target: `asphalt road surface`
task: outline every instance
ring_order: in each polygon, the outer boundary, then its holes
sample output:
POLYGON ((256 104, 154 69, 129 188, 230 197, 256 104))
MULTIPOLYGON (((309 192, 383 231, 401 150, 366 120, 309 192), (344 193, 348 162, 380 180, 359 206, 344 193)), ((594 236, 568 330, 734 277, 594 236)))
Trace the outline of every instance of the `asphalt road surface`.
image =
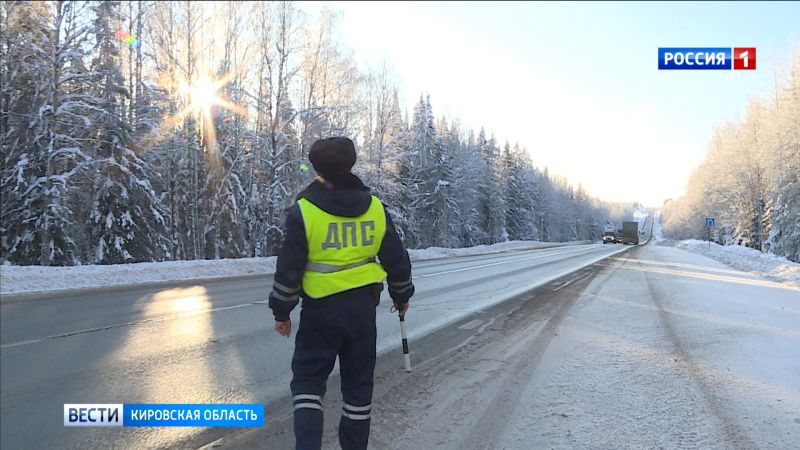
MULTIPOLYGON (((272 328, 274 323, 266 302, 272 279, 265 277, 232 281, 220 281, 163 288, 121 289, 0 304, 0 384, 2 424, 0 438, 3 449, 78 448, 128 448, 197 447, 224 437, 243 435, 249 430, 180 428, 64 428, 63 403, 265 403, 267 407, 267 432, 272 431, 288 397, 293 340, 279 336, 272 328)), ((428 346, 423 337, 450 328, 464 318, 524 298, 532 289, 558 281, 554 288, 569 286, 576 270, 632 247, 592 244, 415 262, 413 272, 417 291, 406 319, 413 358, 428 359, 449 349, 428 346)), ((397 355, 399 328, 396 315, 389 312, 390 300, 385 296, 378 312, 378 346, 383 364, 403 364, 397 355)), ((296 328, 299 308, 291 316, 296 328)), ((265 441, 258 442, 268 448, 278 448, 265 441)))
MULTIPOLYGON (((377 364, 370 449, 460 449, 657 449, 797 449, 800 437, 800 287, 789 283, 777 283, 732 269, 716 261, 667 246, 650 244, 613 256, 569 276, 570 283, 549 283, 523 296, 471 314, 451 326, 425 336, 417 343, 416 364, 412 374, 403 373, 398 350, 381 358, 377 364)), ((280 449, 293 447, 291 404, 277 402, 269 427, 223 436, 208 446, 217 449, 259 448, 280 449)), ((325 431, 322 448, 338 448, 336 428, 341 402, 335 377, 325 399, 325 431)))

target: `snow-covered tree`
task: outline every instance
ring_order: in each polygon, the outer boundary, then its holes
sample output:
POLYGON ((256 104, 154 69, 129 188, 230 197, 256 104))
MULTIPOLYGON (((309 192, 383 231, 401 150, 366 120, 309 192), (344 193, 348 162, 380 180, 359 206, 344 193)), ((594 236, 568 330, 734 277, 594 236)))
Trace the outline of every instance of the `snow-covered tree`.
POLYGON ((86 139, 95 127, 86 113, 92 110, 84 90, 88 77, 82 59, 82 47, 88 36, 86 25, 80 21, 85 5, 80 2, 4 2, 4 64, 9 64, 3 82, 3 157, 2 198, 3 259, 19 264, 62 265, 74 264, 76 244, 73 238, 74 222, 67 200, 70 179, 87 167, 91 157, 84 152, 86 139))
POLYGON ((775 89, 770 99, 752 99, 744 120, 722 124, 716 130, 711 140, 706 157, 690 178, 683 196, 664 205, 662 216, 665 233, 674 238, 706 238, 703 218, 711 216, 717 218, 717 229, 711 238, 722 244, 744 245, 800 261, 800 211, 798 178, 800 171, 800 70, 800 54, 794 54, 785 80, 780 80, 777 73, 775 89))
POLYGON ((295 60, 299 51, 300 13, 295 5, 289 2, 273 3, 264 2, 255 5, 254 25, 258 51, 257 92, 255 99, 256 118, 255 132, 258 136, 255 150, 259 167, 259 178, 251 180, 251 184, 250 199, 257 188, 260 198, 256 200, 255 227, 249 234, 258 240, 256 253, 260 255, 275 254, 281 243, 283 234, 282 227, 285 209, 293 203, 290 180, 297 176, 292 166, 297 151, 296 132, 296 112, 290 98, 291 88, 298 72, 295 60))
POLYGON ((91 216, 91 239, 93 243, 95 262, 105 264, 162 260, 168 251, 163 230, 165 225, 160 202, 149 181, 149 167, 136 153, 133 143, 131 126, 125 119, 124 100, 130 97, 123 75, 119 42, 114 39, 114 31, 121 28, 120 2, 108 1, 95 5, 94 35, 96 39, 95 60, 92 68, 93 92, 91 114, 92 121, 97 127, 97 131, 93 136, 93 153, 98 163, 98 170, 95 176, 91 216))
POLYGON ((490 244, 503 241, 507 234, 505 230, 505 206, 499 176, 499 151, 493 137, 487 141, 486 132, 481 128, 476 145, 477 152, 482 156, 483 160, 479 175, 480 179, 476 180, 478 191, 478 209, 480 226, 486 233, 483 244, 490 244))
POLYGON ((487 241, 487 232, 482 227, 481 215, 479 211, 480 200, 479 196, 482 176, 485 170, 485 163, 482 157, 476 150, 475 137, 472 130, 465 140, 459 134, 459 125, 455 123, 450 125, 450 135, 445 139, 446 145, 454 147, 452 151, 454 163, 454 194, 458 207, 456 231, 461 246, 472 246, 481 244, 487 241))
MULTIPOLYGON (((573 239, 593 234, 587 225, 608 213, 608 206, 535 168, 524 148, 500 148, 487 131, 477 133, 433 114, 430 99, 420 98, 410 120, 398 93, 399 83, 384 64, 376 70, 361 70, 353 54, 337 37, 338 14, 325 8, 314 21, 292 2, 227 3, 135 0, 130 2, 3 2, 0 6, 0 130, 3 166, 0 181, 0 260, 18 264, 110 263, 170 259, 218 258, 273 255, 281 245, 285 214, 298 191, 315 176, 306 161, 308 148, 316 139, 343 134, 355 140, 359 161, 355 169, 383 200, 406 243, 411 247, 479 245, 511 239, 573 239), (224 80, 216 92, 201 92, 212 104, 216 95, 235 106, 201 110, 194 102, 199 80, 224 80)), ((758 159, 762 171, 762 233, 770 247, 791 253, 794 219, 792 169, 758 159)), ((783 124, 778 133, 764 125, 756 132, 759 148, 781 142, 789 155, 796 140, 783 124)), ((784 124, 791 102, 782 99, 780 117, 784 124)))
POLYGON ((532 240, 538 238, 539 213, 537 215, 538 183, 535 169, 530 162, 528 155, 516 145, 512 148, 507 142, 503 150, 502 166, 503 170, 501 179, 504 187, 505 209, 505 222, 509 240, 532 240))

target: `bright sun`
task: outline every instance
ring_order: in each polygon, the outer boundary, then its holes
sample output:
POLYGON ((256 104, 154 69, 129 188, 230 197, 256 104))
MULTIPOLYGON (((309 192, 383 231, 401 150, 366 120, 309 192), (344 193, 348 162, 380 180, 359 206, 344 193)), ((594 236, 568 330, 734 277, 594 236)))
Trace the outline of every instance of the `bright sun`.
POLYGON ((228 110, 241 115, 246 115, 245 109, 220 96, 218 91, 230 81, 230 74, 215 80, 207 75, 200 75, 192 82, 180 82, 179 91, 183 98, 185 106, 181 112, 173 117, 171 123, 177 123, 189 114, 193 114, 200 118, 204 126, 205 145, 216 146, 215 118, 219 111, 214 111, 215 107, 228 110))
POLYGON ((188 95, 189 101, 190 102, 185 111, 196 111, 204 115, 210 114, 212 106, 218 106, 229 107, 229 103, 218 96, 217 91, 227 83, 227 79, 223 78, 215 81, 207 76, 200 76, 192 85, 184 84, 180 87, 182 92, 188 95))

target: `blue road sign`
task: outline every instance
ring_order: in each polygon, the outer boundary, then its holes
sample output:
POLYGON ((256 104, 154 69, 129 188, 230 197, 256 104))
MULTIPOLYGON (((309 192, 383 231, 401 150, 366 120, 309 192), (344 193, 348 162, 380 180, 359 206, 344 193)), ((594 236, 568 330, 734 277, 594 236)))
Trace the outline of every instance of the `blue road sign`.
POLYGON ((705 225, 707 228, 711 228, 715 227, 715 219, 710 217, 705 219, 705 225))

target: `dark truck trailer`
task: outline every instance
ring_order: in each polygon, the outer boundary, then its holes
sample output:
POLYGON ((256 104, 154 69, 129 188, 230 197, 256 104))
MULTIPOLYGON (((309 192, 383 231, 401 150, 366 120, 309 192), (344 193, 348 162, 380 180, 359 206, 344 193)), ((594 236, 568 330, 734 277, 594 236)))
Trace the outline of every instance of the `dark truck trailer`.
POLYGON ((638 222, 633 222, 623 221, 622 236, 622 244, 631 244, 638 245, 639 243, 638 222))

